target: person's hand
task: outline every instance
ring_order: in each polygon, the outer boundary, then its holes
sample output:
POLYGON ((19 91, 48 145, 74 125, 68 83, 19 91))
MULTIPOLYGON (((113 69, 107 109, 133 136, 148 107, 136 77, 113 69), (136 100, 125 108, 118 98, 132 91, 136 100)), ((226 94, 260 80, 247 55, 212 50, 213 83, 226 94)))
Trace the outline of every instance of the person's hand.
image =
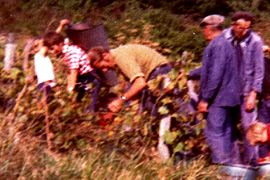
POLYGON ((74 87, 72 86, 67 86, 67 91, 68 93, 72 93, 74 91, 74 87))
POLYGON ((59 24, 62 26, 64 26, 70 24, 70 20, 66 19, 62 19, 59 24))
POLYGON ((270 47, 267 45, 263 45, 262 50, 263 48, 263 52, 269 52, 270 51, 270 47))
POLYGON ((200 101, 197 107, 198 111, 202 113, 208 112, 208 103, 204 101, 200 101))
POLYGON ((69 23, 71 22, 67 19, 62 19, 59 23, 59 25, 56 30, 56 33, 61 33, 63 30, 65 25, 71 24, 69 23))
POLYGON ((123 105, 123 100, 120 98, 118 98, 114 100, 110 103, 109 103, 108 107, 110 111, 115 113, 120 111, 123 105))
POLYGON ((263 143, 267 142, 268 138, 267 129, 267 125, 263 123, 259 122, 256 122, 252 124, 249 128, 247 132, 246 137, 250 144, 252 145, 256 145, 258 143, 263 143))
POLYGON ((256 104, 256 97, 257 93, 253 91, 246 97, 245 103, 245 107, 246 111, 251 111, 255 108, 256 104))

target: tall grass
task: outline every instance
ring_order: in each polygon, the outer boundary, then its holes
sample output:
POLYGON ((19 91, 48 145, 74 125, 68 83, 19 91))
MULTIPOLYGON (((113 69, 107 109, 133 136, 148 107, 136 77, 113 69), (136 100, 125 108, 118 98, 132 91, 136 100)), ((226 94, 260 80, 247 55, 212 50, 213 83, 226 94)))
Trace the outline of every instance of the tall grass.
POLYGON ((150 159, 139 158, 131 159, 125 158, 117 153, 116 152, 106 153, 103 151, 89 147, 84 153, 81 153, 74 151, 63 154, 59 154, 48 151, 45 145, 33 138, 29 139, 25 137, 16 140, 19 135, 14 139, 7 141, 1 143, 0 150, 0 161, 1 165, 0 172, 0 179, 81 179, 95 179, 99 180, 108 179, 115 180, 154 179, 187 179, 191 180, 200 179, 219 179, 217 168, 218 167, 209 165, 208 161, 203 157, 195 159, 191 161, 179 161, 176 166, 169 162, 164 164, 160 162, 157 155, 150 159))
MULTIPOLYGON (((71 2, 67 4, 63 1, 21 1, 13 0, 12 9, 6 4, 2 6, 0 14, 0 23, 7 30, 19 32, 18 40, 19 44, 16 64, 9 74, 3 71, 3 62, 0 63, 0 180, 18 179, 22 180, 27 179, 102 179, 120 180, 155 179, 186 179, 190 180, 205 179, 223 179, 218 173, 218 166, 210 164, 208 153, 190 160, 186 159, 177 161, 171 159, 167 163, 162 163, 158 156, 155 148, 156 144, 156 134, 150 126, 157 122, 144 115, 139 116, 132 108, 130 112, 123 112, 113 125, 104 130, 96 125, 98 117, 84 113, 84 109, 89 103, 89 99, 84 99, 83 103, 79 104, 73 103, 73 97, 65 93, 65 70, 62 66, 60 61, 52 61, 56 66, 58 86, 55 101, 49 105, 49 119, 51 123, 52 139, 52 148, 48 149, 48 141, 45 126, 45 118, 44 107, 39 105, 38 95, 35 89, 36 81, 25 82, 29 72, 22 72, 22 50, 27 34, 35 35, 40 34, 49 29, 53 29, 60 18, 69 16, 74 22, 90 20, 96 15, 97 19, 103 20, 108 32, 111 47, 130 42, 145 44, 172 58, 172 61, 180 60, 186 74, 190 68, 195 66, 194 60, 200 61, 199 55, 204 45, 196 19, 188 15, 178 16, 162 9, 155 9, 150 6, 145 9, 141 8, 136 2, 134 6, 128 2, 125 11, 119 13, 119 17, 114 17, 111 13, 115 8, 113 3, 103 11, 96 9, 90 1, 71 2), (125 125, 134 127, 134 132, 127 132, 123 130, 125 125), (181 58, 182 51, 190 50, 188 58, 181 58)), ((266 23, 261 22, 255 29, 262 32, 264 37, 270 38, 266 23)), ((188 145, 194 147, 200 143, 206 145, 202 138, 193 138, 194 143, 188 145)), ((1 36, 0 41, 0 57, 3 58, 3 53, 5 38, 1 36)), ((185 81, 177 82, 185 89, 183 85, 185 81)), ((123 2, 116 1, 116 7, 123 2)), ((197 127, 200 134, 203 127, 197 127)), ((189 120, 185 116, 182 121, 189 120)), ((184 145, 187 146, 188 137, 184 145)), ((196 14, 197 18, 201 16, 196 14)))

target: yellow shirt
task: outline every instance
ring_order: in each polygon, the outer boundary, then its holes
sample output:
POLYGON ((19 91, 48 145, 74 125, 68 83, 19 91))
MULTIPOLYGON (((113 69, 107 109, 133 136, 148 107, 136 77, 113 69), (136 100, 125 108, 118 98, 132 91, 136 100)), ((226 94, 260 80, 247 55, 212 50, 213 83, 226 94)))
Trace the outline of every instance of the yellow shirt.
POLYGON ((111 50, 111 52, 115 59, 115 62, 120 69, 123 73, 123 74, 129 78, 130 82, 132 82, 138 77, 145 77, 147 80, 149 76, 152 71, 157 67, 164 64, 168 63, 167 59, 159 53, 153 49, 150 48, 144 45, 130 44, 127 45, 123 45, 111 50))

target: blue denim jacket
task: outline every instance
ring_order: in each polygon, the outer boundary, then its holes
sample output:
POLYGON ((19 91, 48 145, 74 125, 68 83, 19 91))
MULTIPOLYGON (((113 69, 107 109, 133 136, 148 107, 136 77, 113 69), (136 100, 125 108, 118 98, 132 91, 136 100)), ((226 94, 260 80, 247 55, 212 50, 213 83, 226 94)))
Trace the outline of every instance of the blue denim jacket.
MULTIPOLYGON (((242 49, 243 57, 244 64, 243 62, 243 69, 242 82, 243 86, 242 95, 246 95, 250 93, 253 89, 254 90, 259 93, 262 91, 262 86, 264 75, 264 56, 262 48, 263 44, 263 42, 259 35, 258 36, 255 32, 251 31, 251 33, 243 40, 239 43, 242 49)), ((223 33, 226 39, 233 43, 234 38, 232 33, 232 29, 228 28, 223 31, 223 33)))
POLYGON ((201 73, 201 99, 209 103, 209 105, 213 105, 221 107, 232 107, 240 104, 241 88, 240 83, 239 85, 240 78, 239 74, 237 70, 235 49, 229 41, 225 38, 223 34, 222 34, 217 37, 211 41, 205 49, 203 55, 203 59, 201 73))

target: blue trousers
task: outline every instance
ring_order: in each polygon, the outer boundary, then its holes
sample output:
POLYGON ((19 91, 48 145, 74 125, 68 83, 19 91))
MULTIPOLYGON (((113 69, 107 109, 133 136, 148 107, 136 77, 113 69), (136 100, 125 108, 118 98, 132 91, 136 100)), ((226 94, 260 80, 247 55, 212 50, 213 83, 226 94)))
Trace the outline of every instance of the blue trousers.
POLYGON ((240 153, 238 144, 238 140, 239 136, 236 129, 237 122, 239 121, 239 116, 240 110, 239 106, 233 107, 224 107, 210 106, 209 111, 206 118, 207 120, 206 127, 204 132, 205 134, 206 140, 211 150, 212 163, 231 165, 229 164, 240 164, 241 162, 240 153))
MULTIPOLYGON (((270 123, 270 99, 261 99, 259 103, 258 110, 258 121, 265 123, 270 123)), ((259 146, 259 157, 264 157, 268 156, 270 148, 269 144, 262 144, 260 145, 259 146)))

